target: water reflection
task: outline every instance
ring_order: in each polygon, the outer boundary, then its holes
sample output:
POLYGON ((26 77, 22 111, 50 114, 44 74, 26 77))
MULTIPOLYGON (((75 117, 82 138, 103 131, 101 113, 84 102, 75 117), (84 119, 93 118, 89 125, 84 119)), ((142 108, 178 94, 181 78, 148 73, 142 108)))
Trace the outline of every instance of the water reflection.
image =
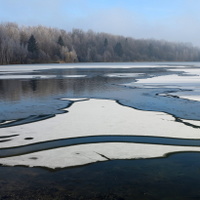
MULTIPOLYGON (((52 69, 48 70, 36 71, 30 73, 26 73, 25 75, 34 76, 53 76, 57 78, 44 78, 18 79, 0 79, 0 121, 9 120, 19 119, 29 117, 33 115, 50 115, 55 114, 62 113, 62 109, 70 105, 70 101, 65 101, 59 100, 63 97, 73 97, 77 98, 82 97, 94 97, 98 95, 107 96, 103 93, 109 93, 113 92, 118 89, 112 86, 112 84, 125 82, 125 80, 121 80, 117 78, 112 78, 104 77, 104 74, 108 72, 109 73, 114 71, 109 69, 105 70, 84 70, 68 69, 70 70, 63 69, 57 70, 52 69), (84 77, 80 76, 84 74, 84 77)), ((135 81, 132 77, 130 81, 135 81)), ((11 74, 17 77, 17 74, 11 74)))
POLYGON ((106 78, 100 78, 96 77, 98 78, 94 78, 64 79, 49 79, 41 80, 37 79, 25 80, 0 80, 1 89, 0 90, 0 97, 1 101, 18 101, 25 98, 39 98, 57 96, 57 97, 62 96, 68 95, 73 96, 85 95, 89 95, 93 93, 93 91, 99 92, 103 92, 104 90, 109 88, 104 84, 107 82, 106 78))
MULTIPOLYGON (((86 95, 88 96, 97 93, 103 93, 107 91, 113 91, 113 87, 110 86, 113 84, 118 84, 125 83, 131 81, 135 81, 135 77, 114 77, 104 76, 107 74, 116 73, 120 73, 135 74, 142 73, 138 76, 144 77, 148 75, 141 74, 146 70, 144 69, 135 69, 84 69, 65 69, 55 70, 53 69, 40 71, 36 71, 28 74, 31 76, 40 76, 44 75, 48 78, 43 79, 44 78, 10 79, 0 79, 0 101, 14 101, 22 99, 29 97, 33 98, 40 97, 67 95, 73 96, 86 95), (54 75, 54 78, 49 78, 47 77, 54 75), (84 75, 86 77, 81 77, 80 75, 84 75), (76 75, 78 77, 72 77, 76 75)), ((158 69, 154 70, 150 69, 145 72, 151 74, 157 72, 158 69)), ((15 73, 13 76, 17 76, 15 73)))
MULTIPOLYGON (((170 71, 166 68, 143 68, 121 69, 100 69, 54 69, 35 71, 28 73, 24 73, 24 75, 34 76, 34 78, 28 79, 0 79, 0 105, 1 111, 0 120, 9 120, 23 118, 33 115, 44 115, 61 113, 61 109, 68 106, 70 102, 59 100, 62 98, 96 98, 117 100, 121 104, 143 110, 162 111, 176 116, 182 118, 200 120, 200 102, 191 101, 165 96, 160 96, 157 94, 166 94, 170 92, 182 91, 178 88, 161 88, 138 88, 121 86, 123 85, 121 84, 133 82, 137 79, 174 74, 181 74, 181 71, 170 71)), ((18 76, 14 72, 12 76, 18 76)))

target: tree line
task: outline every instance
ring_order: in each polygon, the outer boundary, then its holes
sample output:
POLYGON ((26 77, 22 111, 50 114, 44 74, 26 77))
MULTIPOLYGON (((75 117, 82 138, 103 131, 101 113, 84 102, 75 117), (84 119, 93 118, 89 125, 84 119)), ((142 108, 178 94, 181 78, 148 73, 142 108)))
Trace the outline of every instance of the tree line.
POLYGON ((124 62, 147 61, 200 61, 200 49, 189 44, 181 43, 177 43, 160 40, 146 39, 136 39, 129 37, 118 36, 105 33, 96 33, 91 30, 85 32, 79 29, 74 29, 70 32, 61 29, 51 28, 43 26, 19 26, 15 23, 0 23, 0 64, 14 64, 37 63, 50 63, 57 62, 55 63, 76 62, 124 62))

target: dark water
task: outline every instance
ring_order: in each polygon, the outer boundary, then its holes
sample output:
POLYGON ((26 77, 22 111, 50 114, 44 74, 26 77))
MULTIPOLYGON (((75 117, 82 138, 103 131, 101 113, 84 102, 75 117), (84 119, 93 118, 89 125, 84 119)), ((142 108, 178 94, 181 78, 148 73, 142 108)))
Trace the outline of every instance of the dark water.
POLYGON ((80 167, 64 169, 55 171, 49 171, 45 169, 17 167, 1 167, 0 170, 1 177, 0 182, 0 199, 25 200, 29 199, 32 200, 40 199, 45 200, 53 199, 58 200, 99 200, 103 199, 110 200, 180 200, 196 200, 200 199, 200 153, 182 153, 171 155, 167 158, 153 159, 123 160, 117 160, 102 162, 80 167))
MULTIPOLYGON (((85 166, 50 171, 46 169, 36 168, 14 167, 0 167, 0 200, 9 199, 13 200, 18 199, 52 199, 87 200, 94 199, 121 200, 126 199, 147 200, 155 200, 159 199, 168 200, 185 200, 200 199, 200 153, 189 152, 187 153, 180 153, 171 155, 165 158, 151 159, 125 160, 114 160, 92 164, 85 166)), ((167 71, 177 67, 170 64, 168 68, 157 67, 153 68, 144 67, 140 68, 126 69, 115 68, 111 69, 54 69, 40 70, 18 74, 20 73, 13 72, 8 74, 16 76, 13 78, 1 79, 1 76, 7 75, 6 72, 0 74, 0 137, 2 143, 14 137, 18 134, 7 137, 1 135, 1 129, 11 126, 15 126, 40 120, 44 120, 64 112, 63 109, 70 106, 75 102, 68 100, 61 100, 61 98, 96 98, 116 100, 119 104, 143 110, 162 111, 170 114, 174 116, 177 123, 182 123, 193 128, 200 128, 185 122, 181 119, 189 119, 200 120, 200 102, 182 99, 171 96, 160 96, 157 94, 180 91, 184 89, 167 87, 163 88, 147 88, 127 87, 121 84, 135 82, 137 78, 145 78, 170 74, 186 75, 181 70, 178 72, 167 71), (137 77, 123 77, 120 73, 142 73, 137 77), (18 78, 19 75, 24 75, 35 76, 31 78, 18 78), (84 77, 65 77, 69 75, 86 75, 84 77), (106 76, 109 74, 117 74, 120 76, 106 76), (43 74, 47 78, 40 78, 43 74)), ((86 138, 77 138, 73 140, 61 140, 30 145, 26 147, 0 149, 0 153, 2 157, 17 154, 23 154, 29 152, 29 148, 33 151, 41 150, 80 143, 104 142, 109 141, 137 142, 155 144, 165 144, 199 146, 199 140, 186 140, 155 137, 126 137, 114 137, 86 138)), ((193 67, 188 64, 187 68, 193 67)))

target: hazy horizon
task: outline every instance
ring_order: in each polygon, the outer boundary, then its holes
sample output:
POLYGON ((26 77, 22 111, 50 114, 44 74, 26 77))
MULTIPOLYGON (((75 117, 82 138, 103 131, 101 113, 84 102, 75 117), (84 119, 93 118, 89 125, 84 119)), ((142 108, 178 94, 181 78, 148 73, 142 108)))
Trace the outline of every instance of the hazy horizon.
POLYGON ((200 1, 196 0, 173 0, 175 1, 162 0, 162 2, 158 0, 131 0, 112 0, 108 1, 104 0, 99 0, 95 1, 89 0, 45 0, 41 1, 37 0, 32 0, 28 1, 24 0, 8 0, 6 1, 0 0, 1 4, 0 11, 0 22, 14 22, 20 25, 32 26, 39 25, 63 29, 69 31, 70 31, 74 28, 79 28, 85 31, 92 29, 95 32, 103 32, 118 35, 122 35, 126 37, 132 37, 138 39, 148 39, 165 40, 175 42, 191 43, 195 46, 200 47, 199 33, 200 31, 200 14, 198 9, 200 6, 200 1))

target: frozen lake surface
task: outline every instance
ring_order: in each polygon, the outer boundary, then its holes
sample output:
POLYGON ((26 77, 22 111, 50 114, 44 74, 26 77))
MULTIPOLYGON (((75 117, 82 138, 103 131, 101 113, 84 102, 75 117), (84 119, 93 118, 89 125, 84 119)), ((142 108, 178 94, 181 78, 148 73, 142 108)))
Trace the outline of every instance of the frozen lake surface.
POLYGON ((186 155, 184 164, 188 158, 186 152, 200 152, 200 63, 128 63, 86 64, 19 65, 0 66, 0 164, 8 167, 2 167, 2 171, 12 166, 44 167, 50 169, 62 169, 66 171, 66 167, 80 166, 80 170, 86 164, 101 162, 108 163, 115 160, 137 160, 164 157, 167 161, 171 159, 171 154, 181 152, 186 155))

